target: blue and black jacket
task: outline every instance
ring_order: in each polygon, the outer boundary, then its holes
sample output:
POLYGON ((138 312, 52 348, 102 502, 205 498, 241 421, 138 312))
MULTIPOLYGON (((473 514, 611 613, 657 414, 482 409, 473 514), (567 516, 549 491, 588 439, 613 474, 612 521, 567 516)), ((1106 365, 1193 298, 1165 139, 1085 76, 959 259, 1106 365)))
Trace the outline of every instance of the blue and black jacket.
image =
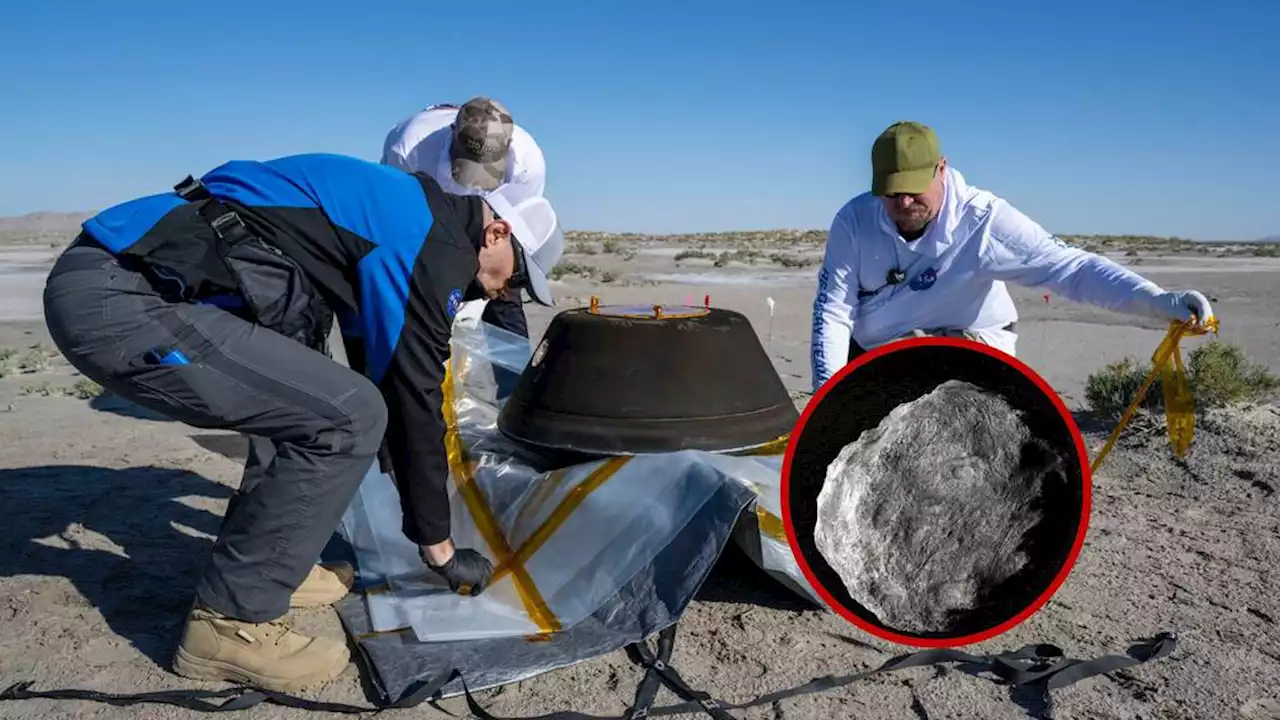
MULTIPOLYGON (((483 220, 480 198, 447 194, 431 177, 336 154, 306 154, 265 161, 233 161, 213 169, 199 180, 220 205, 236 211, 250 231, 297 263, 339 321, 351 366, 371 379, 380 388, 390 412, 384 447, 400 491, 407 537, 418 544, 434 544, 450 537, 442 396, 443 366, 450 354, 451 322, 460 302, 471 297, 478 268, 477 248, 483 220)), ((174 264, 187 263, 186 276, 210 280, 225 276, 211 225, 199 212, 201 205, 173 192, 142 197, 108 209, 87 221, 83 230, 113 253, 167 257, 174 264)), ((189 289, 189 300, 220 303, 228 296, 225 279, 189 289)))

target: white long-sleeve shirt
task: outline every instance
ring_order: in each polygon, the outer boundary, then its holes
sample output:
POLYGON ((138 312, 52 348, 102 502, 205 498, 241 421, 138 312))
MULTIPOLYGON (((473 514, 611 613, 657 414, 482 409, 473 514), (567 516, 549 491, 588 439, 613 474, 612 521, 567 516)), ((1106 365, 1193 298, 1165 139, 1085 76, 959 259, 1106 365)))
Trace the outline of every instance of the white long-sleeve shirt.
MULTIPOLYGON (((432 105, 397 124, 385 137, 381 162, 410 172, 425 172, 435 179, 447 193, 462 195, 485 194, 484 190, 461 186, 453 180, 449 153, 452 141, 451 127, 460 108, 450 105, 432 105)), ((539 147, 530 134, 517 124, 514 128, 503 183, 523 186, 532 195, 543 196, 545 192, 546 170, 545 159, 539 147)))
POLYGON ((1013 355, 1016 335, 1003 329, 1019 317, 1005 283, 1046 288, 1068 299, 1120 312, 1159 317, 1160 311, 1153 301, 1162 288, 1107 258, 1069 246, 996 195, 968 185, 958 170, 946 169, 946 189, 940 213, 921 238, 908 243, 901 236, 879 198, 868 193, 853 198, 838 211, 830 227, 813 307, 811 342, 811 372, 814 391, 847 363, 851 338, 867 350, 916 330, 972 330, 993 340, 992 344, 1013 355), (905 273, 906 281, 888 285, 887 276, 896 269, 905 273), (859 290, 875 293, 859 298, 859 290))

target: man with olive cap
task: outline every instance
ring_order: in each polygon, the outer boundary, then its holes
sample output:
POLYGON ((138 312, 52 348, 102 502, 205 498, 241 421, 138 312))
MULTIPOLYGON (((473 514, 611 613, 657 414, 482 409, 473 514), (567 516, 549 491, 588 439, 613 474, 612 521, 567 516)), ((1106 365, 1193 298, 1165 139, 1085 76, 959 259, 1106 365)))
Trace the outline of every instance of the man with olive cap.
MULTIPOLYGON (((545 160, 539 146, 525 129, 513 122, 511 115, 503 104, 491 98, 481 96, 473 98, 461 106, 446 104, 431 105, 400 122, 388 134, 383 143, 382 164, 429 175, 448 193, 459 195, 485 195, 503 186, 507 192, 525 198, 544 195, 546 170, 545 160)), ((505 296, 488 301, 481 318, 486 322, 528 338, 527 321, 519 297, 505 296)))
POLYGON ((811 342, 812 385, 815 391, 843 366, 865 350, 905 337, 926 335, 959 336, 991 345, 1011 355, 1015 354, 1017 313, 1005 283, 1047 288, 1067 298, 1119 312, 1170 320, 1208 320, 1213 314, 1206 296, 1196 291, 1169 291, 1106 258, 1065 244, 1000 197, 969 184, 956 169, 949 167, 933 130, 917 122, 897 122, 885 129, 872 144, 872 190, 852 198, 838 211, 830 227, 813 307, 811 342))

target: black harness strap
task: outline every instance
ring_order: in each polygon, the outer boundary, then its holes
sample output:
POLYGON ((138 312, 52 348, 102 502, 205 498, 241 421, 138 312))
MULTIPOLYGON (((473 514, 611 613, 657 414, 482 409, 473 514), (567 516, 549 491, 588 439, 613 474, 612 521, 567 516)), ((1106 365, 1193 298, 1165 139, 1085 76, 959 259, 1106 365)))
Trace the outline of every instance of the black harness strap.
POLYGON ((202 218, 211 226, 215 234, 225 246, 219 249, 224 251, 228 248, 258 238, 249 229, 239 214, 213 195, 200 180, 189 175, 172 188, 178 196, 191 203, 201 203, 198 211, 202 218))
MULTIPOLYGON (((646 668, 645 674, 637 687, 632 705, 624 717, 628 720, 639 720, 648 716, 649 711, 656 699, 658 690, 661 684, 659 672, 651 663, 647 666, 639 649, 640 643, 626 647, 626 653, 632 662, 646 668)), ((666 658, 662 657, 662 649, 660 645, 658 657, 665 663, 669 661, 669 651, 666 658)))
MULTIPOLYGON (((673 649, 676 630, 676 626, 672 625, 662 631, 658 637, 658 651, 655 656, 646 643, 637 643, 626 647, 627 653, 632 662, 646 669, 646 674, 641 683, 642 687, 656 677, 662 684, 682 699, 694 704, 695 708, 717 720, 735 720, 721 708, 723 704, 705 692, 693 690, 669 663, 673 649)), ((648 695, 656 696, 656 687, 643 698, 639 697, 640 687, 637 691, 637 703, 627 717, 642 717, 648 715, 654 698, 648 695), (643 699, 648 701, 642 706, 639 701, 643 699), (635 714, 637 710, 641 711, 640 715, 635 714)))
POLYGON ((190 238, 174 239, 163 233, 155 234, 138 242, 125 255, 141 259, 143 269, 174 301, 189 302, 230 293, 242 292, 239 279, 225 260, 231 250, 244 243, 256 240, 270 251, 279 252, 252 232, 238 213, 214 196, 201 181, 189 175, 172 188, 179 197, 195 206, 196 212, 213 233, 212 242, 189 242, 190 238))
POLYGON ((1176 636, 1166 632, 1128 647, 1126 656, 1110 655, 1088 660, 1068 659, 1060 648, 1049 644, 1031 645, 1015 651, 990 655, 975 655, 952 649, 927 650, 896 656, 871 671, 842 676, 826 675, 795 687, 771 693, 745 703, 730 705, 717 701, 706 693, 693 690, 669 664, 677 626, 673 625, 659 633, 656 654, 643 641, 625 647, 631 661, 647 670, 637 688, 634 703, 622 717, 595 716, 569 710, 522 718, 504 718, 491 714, 477 703, 460 672, 455 669, 418 684, 389 706, 369 707, 314 701, 266 690, 238 687, 215 691, 187 690, 119 695, 83 690, 31 691, 32 682, 19 682, 0 692, 0 700, 47 699, 87 700, 121 706, 149 703, 167 704, 204 712, 228 712, 248 709, 264 702, 306 710, 347 714, 379 713, 385 710, 413 708, 437 695, 442 688, 454 679, 460 679, 470 713, 480 720, 638 720, 642 718, 702 712, 717 720, 735 720, 729 710, 771 705, 787 699, 842 687, 879 674, 910 668, 961 662, 973 676, 989 671, 1011 686, 1038 686, 1046 693, 1088 678, 1166 657, 1177 648, 1176 636), (652 709, 659 682, 686 701, 682 704, 652 709))

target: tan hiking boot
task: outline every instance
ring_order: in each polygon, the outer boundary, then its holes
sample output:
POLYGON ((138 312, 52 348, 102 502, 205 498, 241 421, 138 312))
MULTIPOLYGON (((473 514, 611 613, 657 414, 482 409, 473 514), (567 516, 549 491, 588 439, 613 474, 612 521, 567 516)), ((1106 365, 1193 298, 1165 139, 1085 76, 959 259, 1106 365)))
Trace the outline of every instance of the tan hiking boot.
POLYGON ((290 600, 290 608, 305 608, 332 605, 346 596, 354 582, 354 569, 349 563, 335 563, 326 565, 314 565, 308 576, 295 591, 290 600))
POLYGON ((190 679, 237 682, 280 692, 291 693, 311 685, 331 680, 343 672, 349 661, 349 652, 344 642, 326 638, 311 638, 296 632, 280 621, 251 623, 236 620, 197 606, 188 616, 182 639, 174 656, 173 671, 190 679))

